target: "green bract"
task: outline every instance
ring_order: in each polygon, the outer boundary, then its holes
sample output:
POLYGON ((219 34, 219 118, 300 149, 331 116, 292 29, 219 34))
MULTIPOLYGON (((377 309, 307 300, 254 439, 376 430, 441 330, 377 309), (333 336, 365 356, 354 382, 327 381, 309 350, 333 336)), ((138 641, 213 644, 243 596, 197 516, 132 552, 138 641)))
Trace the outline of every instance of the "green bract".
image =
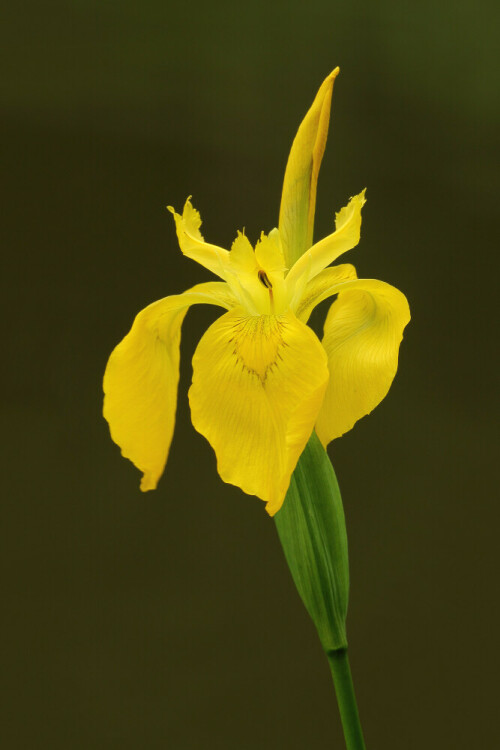
POLYGON ((328 652, 347 647, 345 623, 348 605, 349 581, 347 535, 340 491, 333 468, 328 456, 315 432, 313 432, 293 474, 283 506, 275 516, 276 526, 289 568, 303 602, 315 624, 324 650, 328 652))

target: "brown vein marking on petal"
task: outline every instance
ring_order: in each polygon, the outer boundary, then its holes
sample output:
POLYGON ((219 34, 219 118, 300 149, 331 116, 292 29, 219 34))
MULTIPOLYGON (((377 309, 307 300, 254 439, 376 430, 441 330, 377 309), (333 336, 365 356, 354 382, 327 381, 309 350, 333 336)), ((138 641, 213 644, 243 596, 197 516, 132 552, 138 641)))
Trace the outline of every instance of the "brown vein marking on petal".
POLYGON ((282 360, 281 350, 288 345, 283 338, 283 331, 287 324, 276 316, 268 315, 262 315, 243 319, 236 327, 235 333, 231 340, 234 344, 233 353, 243 370, 259 378, 260 382, 264 386, 269 374, 278 367, 278 363, 282 360), (261 359, 261 364, 252 360, 261 359), (260 344, 259 351, 255 350, 260 344))

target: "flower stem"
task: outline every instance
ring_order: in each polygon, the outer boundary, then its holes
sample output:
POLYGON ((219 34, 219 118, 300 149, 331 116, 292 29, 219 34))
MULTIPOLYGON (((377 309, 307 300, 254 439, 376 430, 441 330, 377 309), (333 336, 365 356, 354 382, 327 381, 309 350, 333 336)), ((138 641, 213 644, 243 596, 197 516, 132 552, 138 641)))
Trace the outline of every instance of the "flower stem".
POLYGON ((347 648, 328 651, 327 655, 332 673, 343 729, 347 750, 366 750, 358 712, 348 658, 347 648))

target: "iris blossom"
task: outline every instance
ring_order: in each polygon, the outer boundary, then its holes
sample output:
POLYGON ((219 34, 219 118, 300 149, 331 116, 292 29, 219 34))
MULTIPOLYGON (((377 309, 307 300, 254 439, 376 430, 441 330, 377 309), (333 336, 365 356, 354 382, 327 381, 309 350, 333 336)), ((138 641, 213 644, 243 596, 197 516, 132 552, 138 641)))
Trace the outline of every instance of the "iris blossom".
POLYGON ((281 508, 294 468, 314 428, 324 446, 347 431, 384 398, 395 375, 402 332, 410 317, 407 300, 401 292, 383 281, 358 279, 352 264, 330 265, 359 242, 364 190, 336 214, 335 231, 313 245, 312 239, 317 177, 326 142, 332 90, 337 68, 323 83, 293 142, 285 174, 278 228, 261 235, 254 249, 243 232, 238 232, 230 251, 206 242, 200 232, 201 218, 188 198, 181 215, 172 210, 181 251, 221 279, 196 285, 184 293, 156 301, 137 314, 131 330, 111 354, 104 377, 104 415, 109 423, 112 438, 142 473, 141 490, 154 490, 164 470, 174 430, 179 372, 181 324, 190 305, 201 303, 213 304, 227 310, 207 330, 195 350, 189 399, 193 425, 209 441, 216 454, 220 478, 264 500, 271 516, 281 508), (336 296, 327 314, 322 342, 307 324, 311 312, 322 300, 336 296))

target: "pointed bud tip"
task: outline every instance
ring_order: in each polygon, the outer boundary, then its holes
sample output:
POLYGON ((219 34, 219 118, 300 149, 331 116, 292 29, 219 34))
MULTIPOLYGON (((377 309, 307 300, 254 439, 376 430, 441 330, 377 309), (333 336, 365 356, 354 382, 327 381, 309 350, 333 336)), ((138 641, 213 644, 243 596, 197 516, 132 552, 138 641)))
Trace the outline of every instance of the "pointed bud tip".
POLYGON ((315 101, 319 103, 321 101, 325 102, 326 100, 330 100, 332 95, 334 82, 336 78, 340 71, 340 67, 336 67, 323 81, 317 93, 315 101))
POLYGON ((337 66, 326 78, 323 85, 328 84, 330 89, 331 88, 332 88, 334 82, 340 71, 340 68, 337 66))

